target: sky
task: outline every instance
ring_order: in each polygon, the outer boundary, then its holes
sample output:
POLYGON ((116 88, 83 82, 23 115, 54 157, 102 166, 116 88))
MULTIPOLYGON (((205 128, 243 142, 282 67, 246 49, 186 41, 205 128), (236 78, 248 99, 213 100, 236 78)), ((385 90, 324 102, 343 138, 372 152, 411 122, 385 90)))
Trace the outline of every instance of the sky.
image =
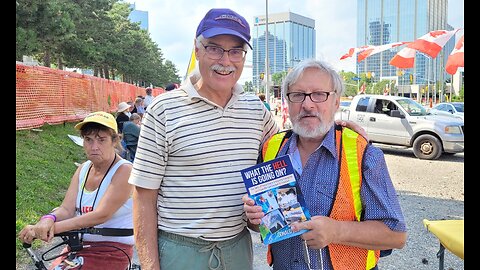
MULTIPOLYGON (((152 39, 161 48, 164 58, 172 61, 179 71, 179 75, 182 80, 186 72, 194 42, 196 28, 206 12, 212 8, 229 8, 244 16, 252 30, 254 23, 254 16, 266 15, 266 1, 268 1, 268 14, 285 12, 289 11, 315 20, 316 38, 316 58, 326 60, 338 71, 355 71, 355 57, 339 60, 342 55, 348 52, 349 48, 356 47, 356 12, 357 0, 328 1, 324 0, 196 0, 129 0, 125 2, 134 3, 137 10, 148 11, 149 19, 149 31, 152 39)), ((455 28, 464 28, 464 0, 448 0, 448 23, 455 28)), ((245 68, 239 81, 241 83, 252 80, 252 68, 245 68)), ((252 65, 251 53, 247 53, 246 65, 252 65)))

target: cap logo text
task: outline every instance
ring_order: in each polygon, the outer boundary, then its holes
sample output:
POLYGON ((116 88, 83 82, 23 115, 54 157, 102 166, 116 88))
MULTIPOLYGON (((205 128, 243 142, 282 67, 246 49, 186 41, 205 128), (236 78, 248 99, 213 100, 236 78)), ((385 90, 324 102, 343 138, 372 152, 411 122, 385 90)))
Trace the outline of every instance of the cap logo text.
POLYGON ((241 25, 241 26, 246 27, 238 17, 232 15, 226 14, 222 15, 221 15, 215 18, 214 20, 222 20, 220 19, 230 20, 234 21, 241 25))

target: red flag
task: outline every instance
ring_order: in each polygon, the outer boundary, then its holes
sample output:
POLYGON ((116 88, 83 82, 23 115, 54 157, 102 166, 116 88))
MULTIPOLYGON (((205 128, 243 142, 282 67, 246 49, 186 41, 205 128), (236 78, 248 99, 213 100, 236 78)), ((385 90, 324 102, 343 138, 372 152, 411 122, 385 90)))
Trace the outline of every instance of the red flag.
POLYGON ((369 46, 371 47, 359 53, 357 61, 360 62, 366 58, 370 56, 384 51, 395 47, 400 46, 408 42, 395 42, 393 43, 376 46, 369 46))
POLYGON ((342 56, 341 56, 340 60, 342 60, 346 58, 350 57, 355 53, 355 49, 357 48, 350 48, 348 53, 347 53, 342 56))
POLYGON ((461 29, 456 29, 451 31, 442 30, 438 30, 432 31, 415 40, 415 41, 408 45, 409 48, 415 49, 428 55, 433 58, 435 58, 444 46, 448 41, 456 32, 461 29))
POLYGON ((360 88, 360 90, 358 94, 365 94, 366 85, 365 81, 360 88))
POLYGON ((341 60, 351 57, 355 53, 361 52, 365 50, 370 48, 372 46, 362 46, 360 47, 354 48, 350 48, 348 53, 344 54, 340 59, 341 60))
POLYGON ((416 50, 412 49, 407 46, 401 50, 390 60, 389 64, 397 67, 400 68, 406 69, 407 68, 413 68, 414 66, 414 62, 416 50))
POLYGON ((390 84, 389 83, 385 85, 384 93, 382 94, 387 95, 388 95, 390 91, 390 84))
POLYGON ((459 66, 460 67, 464 67, 464 35, 462 35, 462 36, 457 43, 454 49, 448 58, 446 65, 446 69, 447 73, 452 74, 452 75, 456 73, 459 66))
MULTIPOLYGON (((282 121, 282 128, 285 128, 285 124, 287 120, 288 116, 288 107, 287 107, 284 95, 282 95, 281 99, 281 103, 282 121)), ((282 92, 283 94, 283 91, 282 92)))

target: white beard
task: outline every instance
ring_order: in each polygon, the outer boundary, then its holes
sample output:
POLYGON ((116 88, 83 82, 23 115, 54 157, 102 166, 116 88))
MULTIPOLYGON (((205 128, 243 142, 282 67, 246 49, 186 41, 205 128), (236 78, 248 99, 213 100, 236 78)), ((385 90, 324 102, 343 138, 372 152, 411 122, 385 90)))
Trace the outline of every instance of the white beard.
POLYGON ((301 112, 296 118, 297 119, 292 119, 292 127, 293 131, 301 137, 308 138, 317 138, 325 136, 330 129, 333 125, 333 117, 330 117, 330 120, 324 119, 320 114, 316 113, 305 113, 301 112), (317 117, 320 121, 320 125, 311 128, 305 125, 301 125, 300 119, 304 116, 308 116, 313 116, 317 117))

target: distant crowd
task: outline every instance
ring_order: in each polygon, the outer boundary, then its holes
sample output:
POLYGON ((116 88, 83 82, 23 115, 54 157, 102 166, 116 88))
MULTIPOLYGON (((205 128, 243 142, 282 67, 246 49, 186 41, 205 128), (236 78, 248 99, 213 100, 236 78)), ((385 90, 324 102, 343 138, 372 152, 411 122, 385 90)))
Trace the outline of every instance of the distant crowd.
MULTIPOLYGON (((152 89, 150 86, 145 89, 146 95, 144 96, 138 95, 134 101, 123 101, 119 103, 117 107, 116 120, 118 128, 118 131, 121 137, 121 144, 124 149, 120 149, 121 156, 129 161, 133 161, 136 151, 139 135, 140 133, 141 121, 146 110, 153 100, 152 89)), ((180 84, 174 83, 170 83, 165 87, 165 91, 170 91, 178 88, 180 84)))

